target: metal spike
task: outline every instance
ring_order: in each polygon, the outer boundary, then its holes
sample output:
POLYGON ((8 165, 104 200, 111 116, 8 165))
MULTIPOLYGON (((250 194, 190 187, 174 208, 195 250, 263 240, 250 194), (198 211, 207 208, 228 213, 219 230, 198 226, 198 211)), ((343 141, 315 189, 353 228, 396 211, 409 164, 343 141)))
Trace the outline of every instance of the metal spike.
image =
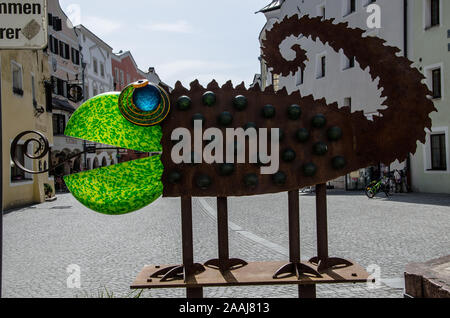
POLYGON ((209 90, 213 90, 218 89, 220 88, 216 80, 214 79, 207 85, 207 89, 209 90))
POLYGON ((190 88, 192 89, 199 88, 203 88, 200 84, 198 80, 198 79, 195 80, 190 83, 190 88))
POLYGON ((243 82, 237 86, 236 87, 235 89, 238 90, 246 90, 245 83, 243 82))
POLYGON ((222 89, 227 90, 229 90, 233 89, 233 85, 231 80, 227 81, 222 87, 222 89))

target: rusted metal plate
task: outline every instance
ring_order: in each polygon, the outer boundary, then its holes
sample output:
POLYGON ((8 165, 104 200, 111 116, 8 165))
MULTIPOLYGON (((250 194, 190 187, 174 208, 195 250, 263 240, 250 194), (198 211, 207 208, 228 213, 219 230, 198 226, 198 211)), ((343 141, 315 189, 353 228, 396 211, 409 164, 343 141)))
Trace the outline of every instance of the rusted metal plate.
POLYGON ((204 88, 195 82, 189 91, 177 85, 172 93, 173 99, 170 103, 175 104, 179 96, 188 95, 192 101, 191 109, 182 112, 174 109, 162 125, 164 135, 168 137, 163 140, 163 151, 162 160, 165 168, 163 178, 165 197, 190 195, 202 197, 209 196, 213 197, 242 196, 282 192, 301 188, 307 185, 315 185, 340 176, 353 169, 334 169, 332 163, 333 157, 340 156, 350 159, 354 154, 353 137, 354 133, 351 124, 347 119, 348 114, 346 110, 339 110, 336 105, 329 107, 322 101, 316 101, 311 97, 301 99, 298 92, 288 95, 285 90, 274 92, 269 89, 265 93, 258 90, 247 90, 242 87, 233 88, 230 84, 219 88, 216 83, 204 88), (247 164, 236 164, 234 173, 229 176, 222 176, 219 171, 221 164, 175 164, 171 158, 173 144, 169 137, 174 129, 181 127, 193 130, 192 117, 199 112, 205 117, 204 129, 213 128, 220 128, 225 137, 225 128, 235 128, 244 127, 249 123, 255 123, 258 128, 281 128, 285 136, 280 142, 280 165, 279 170, 287 175, 286 183, 277 186, 273 179, 273 175, 260 175, 261 165, 249 163, 249 147, 246 143, 247 164), (233 98, 240 95, 245 96, 249 102, 246 111, 239 111, 233 108, 233 98), (209 90, 216 94, 217 101, 214 107, 205 107, 202 102, 202 95, 209 90), (225 110, 233 115, 233 124, 225 127, 218 124, 218 116, 225 110), (294 104, 298 104, 302 109, 302 116, 296 120, 289 120, 288 115, 288 108, 294 104), (326 132, 332 127, 339 127, 344 137, 336 141, 330 141, 326 132), (200 189, 196 183, 197 178, 202 175, 210 176, 212 183, 207 189, 200 189), (264 105, 273 105, 276 109, 276 117, 269 119, 264 118, 262 114, 264 105), (328 123, 320 128, 314 128, 312 122, 317 114, 325 114, 328 123), (304 176, 303 166, 311 162, 317 166, 317 173, 311 177, 304 176), (320 142, 327 144, 328 151, 324 156, 313 154, 314 145, 320 142), (245 182, 245 177, 250 174, 255 174, 259 177, 258 185, 254 187, 246 187, 245 182), (301 142, 297 139, 296 132, 304 127, 310 135, 307 141, 301 142), (171 183, 168 178, 173 171, 179 171, 183 177, 179 183, 171 183), (283 153, 290 149, 296 153, 296 159, 290 162, 283 160, 283 153))
POLYGON ((222 274, 220 271, 209 268, 204 272, 198 275, 188 277, 187 282, 181 280, 177 280, 166 282, 160 282, 159 279, 153 279, 149 281, 150 276, 158 270, 155 266, 146 266, 137 277, 130 288, 135 289, 172 288, 178 288, 219 287, 241 286, 264 285, 301 285, 324 284, 347 283, 363 283, 367 282, 369 275, 362 266, 357 264, 349 267, 338 268, 321 273, 323 278, 319 278, 312 276, 303 276, 299 281, 296 276, 278 279, 273 279, 273 274, 282 266, 286 264, 283 262, 253 262, 242 268, 238 269, 222 274))

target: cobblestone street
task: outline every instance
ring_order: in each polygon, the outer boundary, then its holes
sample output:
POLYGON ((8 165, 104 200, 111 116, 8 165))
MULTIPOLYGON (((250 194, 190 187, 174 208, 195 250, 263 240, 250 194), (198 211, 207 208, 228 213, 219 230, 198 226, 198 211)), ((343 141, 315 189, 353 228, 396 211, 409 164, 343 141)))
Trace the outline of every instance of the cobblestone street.
MULTIPOLYGON (((127 215, 114 217, 93 213, 82 206, 70 195, 59 195, 57 201, 34 206, 10 212, 4 216, 4 273, 3 296, 8 297, 96 297, 105 287, 117 297, 125 297, 130 291, 128 287, 145 264, 177 264, 181 261, 180 203, 178 199, 161 199, 141 211, 127 215), (81 267, 81 289, 67 289, 67 266, 75 264, 81 267)), ((371 200, 359 193, 330 192, 328 197, 330 254, 355 260, 365 267, 375 264, 380 267, 382 283, 376 288, 369 288, 366 284, 318 286, 318 297, 403 297, 403 271, 407 263, 425 261, 450 254, 450 195, 399 194, 390 199, 378 198, 371 200)), ((288 230, 287 193, 250 198, 230 198, 230 244, 231 256, 251 261, 288 260, 288 230)), ((215 257, 217 252, 215 200, 209 199, 194 199, 194 243, 196 261, 202 262, 215 257)), ((205 297, 283 297, 297 297, 297 287, 272 286, 268 287, 224 288, 205 288, 205 297)), ((315 255, 315 196, 303 193, 300 199, 301 211, 302 258, 307 259, 315 255)), ((185 297, 185 290, 145 290, 143 297, 185 297)))

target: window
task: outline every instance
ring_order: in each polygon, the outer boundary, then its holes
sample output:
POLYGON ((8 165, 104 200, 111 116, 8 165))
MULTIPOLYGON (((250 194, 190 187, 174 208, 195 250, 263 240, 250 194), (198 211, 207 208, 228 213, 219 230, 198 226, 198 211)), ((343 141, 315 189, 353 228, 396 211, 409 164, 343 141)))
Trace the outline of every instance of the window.
POLYGON ((98 74, 98 62, 96 58, 93 58, 93 70, 95 74, 98 74))
POLYGON ((50 51, 51 52, 55 54, 58 54, 59 50, 58 51, 59 45, 59 41, 51 35, 49 37, 49 43, 48 43, 50 51))
POLYGON ((59 55, 63 58, 68 60, 69 58, 70 60, 70 46, 67 44, 61 41, 59 41, 59 55))
POLYGON ((103 63, 100 63, 100 73, 102 77, 105 77, 105 67, 103 63))
POLYGON ((355 66, 355 58, 354 56, 350 57, 343 55, 344 64, 343 66, 343 70, 344 70, 356 67, 355 66))
POLYGON ((438 69, 432 70, 432 89, 433 97, 434 99, 438 99, 442 97, 441 84, 441 70, 440 68, 438 69))
POLYGON ((53 92, 55 95, 59 95, 64 97, 68 97, 68 82, 55 77, 52 77, 53 88, 53 92))
POLYGON ((349 9, 350 13, 356 12, 356 0, 350 0, 350 4, 349 8, 350 7, 349 9))
POLYGON ((56 135, 64 135, 64 133, 66 125, 65 115, 61 114, 53 114, 53 134, 56 135))
POLYGON ((325 5, 325 4, 318 7, 317 8, 317 12, 318 16, 322 17, 322 20, 325 20, 326 18, 326 9, 325 5))
POLYGON ((430 7, 431 5, 431 22, 430 26, 436 26, 440 24, 440 0, 431 0, 430 7))
POLYGON ((297 74, 297 86, 302 85, 304 82, 304 69, 302 68, 301 67, 297 74))
POLYGON ((50 51, 55 54, 59 54, 59 40, 53 37, 52 38, 53 43, 52 47, 53 45, 53 50, 50 51))
POLYGON ((127 75, 127 84, 131 83, 131 78, 130 74, 127 73, 126 77, 127 75))
POLYGON ((13 83, 13 93, 16 95, 23 96, 23 87, 22 70, 22 66, 13 61, 11 63, 12 71, 13 83))
POLYGON ((124 73, 121 69, 120 71, 120 86, 123 86, 124 84, 124 73))
POLYGON ((434 134, 436 135, 431 135, 430 140, 431 138, 431 154, 432 170, 443 170, 443 171, 447 170, 446 146, 446 138, 445 134, 434 134))
POLYGON ((350 97, 346 97, 348 98, 344 98, 344 101, 343 106, 346 107, 350 107, 351 109, 352 105, 352 98, 350 97))
POLYGON ((440 22, 441 8, 440 8, 442 0, 425 0, 423 1, 424 9, 424 26, 425 30, 440 25, 440 22))
POLYGON ((345 8, 346 8, 344 12, 344 16, 348 15, 352 13, 356 12, 356 0, 345 0, 346 2, 345 8))
POLYGON ((98 94, 98 89, 96 85, 94 85, 93 88, 93 96, 97 96, 98 94))
MULTIPOLYGON (((14 164, 11 168, 11 182, 23 181, 26 180, 26 175, 24 171, 20 169, 14 164)), ((18 145, 16 149, 16 156, 19 162, 22 166, 26 166, 25 159, 26 161, 25 156, 26 150, 25 145, 18 145)))
POLYGON ((317 56, 316 67, 316 75, 317 79, 324 78, 326 75, 326 57, 324 54, 317 56))
POLYGON ((280 83, 280 75, 278 74, 273 74, 272 77, 272 82, 274 91, 278 91, 280 88, 279 81, 280 83))
POLYGON ((76 65, 80 65, 80 55, 79 51, 73 48, 72 49, 72 62, 76 65))

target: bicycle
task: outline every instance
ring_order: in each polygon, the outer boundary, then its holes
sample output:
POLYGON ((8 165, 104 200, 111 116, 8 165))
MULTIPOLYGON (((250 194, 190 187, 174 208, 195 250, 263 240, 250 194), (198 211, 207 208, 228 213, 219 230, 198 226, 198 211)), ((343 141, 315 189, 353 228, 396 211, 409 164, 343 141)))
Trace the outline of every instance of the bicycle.
POLYGON ((390 190, 389 179, 385 177, 378 181, 373 181, 366 186, 365 189, 365 193, 369 199, 373 199, 378 193, 383 192, 385 193, 386 197, 390 198, 390 190))

